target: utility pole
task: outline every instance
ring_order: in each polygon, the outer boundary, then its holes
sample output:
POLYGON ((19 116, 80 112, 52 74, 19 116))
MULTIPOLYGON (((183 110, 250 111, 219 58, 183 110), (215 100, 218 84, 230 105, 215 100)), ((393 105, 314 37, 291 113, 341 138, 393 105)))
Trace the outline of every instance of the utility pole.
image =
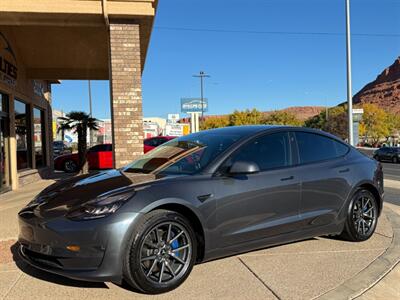
POLYGON ((349 144, 354 146, 353 131, 353 125, 352 94, 352 77, 351 54, 351 43, 350 8, 350 0, 345 0, 346 4, 346 46, 347 68, 347 91, 348 113, 348 136, 349 136, 348 140, 349 144))
MULTIPOLYGON (((88 80, 88 85, 89 103, 89 115, 91 119, 92 117, 92 99, 91 86, 91 82, 92 81, 88 80)), ((93 144, 93 133, 91 129, 89 129, 89 142, 90 148, 93 144)))
POLYGON ((201 71, 200 70, 199 75, 193 75, 193 77, 200 78, 201 98, 201 118, 203 121, 204 113, 204 78, 209 78, 210 76, 211 75, 207 75, 205 72, 201 71))

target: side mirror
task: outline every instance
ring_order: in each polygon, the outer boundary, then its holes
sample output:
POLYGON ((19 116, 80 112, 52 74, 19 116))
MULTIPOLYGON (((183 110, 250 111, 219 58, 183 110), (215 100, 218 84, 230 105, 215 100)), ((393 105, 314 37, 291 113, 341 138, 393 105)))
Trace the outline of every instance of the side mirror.
POLYGON ((259 167, 255 162, 247 161, 238 161, 234 162, 229 171, 229 173, 233 175, 237 174, 252 174, 257 173, 260 171, 259 167))

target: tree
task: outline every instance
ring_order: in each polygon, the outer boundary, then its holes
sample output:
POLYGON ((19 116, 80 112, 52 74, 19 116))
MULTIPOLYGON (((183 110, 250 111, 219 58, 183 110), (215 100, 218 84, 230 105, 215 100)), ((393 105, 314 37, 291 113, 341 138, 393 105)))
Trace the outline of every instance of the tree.
POLYGON ((267 116, 263 121, 263 123, 267 124, 276 125, 284 125, 297 126, 301 126, 303 122, 298 119, 297 118, 294 114, 284 111, 276 111, 267 116))
POLYGON ((367 139, 371 139, 373 144, 378 144, 381 138, 387 138, 390 134, 391 129, 389 125, 388 119, 388 115, 385 111, 374 104, 364 104, 363 106, 364 112, 361 123, 362 123, 364 133, 367 139))
POLYGON ((205 130, 209 129, 218 128, 229 126, 229 117, 227 116, 207 116, 201 123, 201 130, 205 130))
POLYGON ((255 109, 249 110, 248 109, 244 111, 240 111, 236 110, 231 114, 229 116, 229 125, 231 126, 246 125, 251 125, 260 124, 262 120, 262 116, 261 112, 255 109))
POLYGON ((88 173, 88 167, 86 163, 87 143, 87 133, 88 129, 93 130, 99 130, 97 119, 90 117, 88 113, 76 111, 68 112, 65 117, 58 118, 62 121, 58 130, 59 131, 71 130, 78 134, 78 144, 79 170, 83 173, 88 173))
POLYGON ((307 127, 312 128, 318 129, 326 131, 343 139, 346 139, 348 135, 347 107, 345 105, 333 107, 328 109, 328 119, 326 115, 326 111, 322 111, 320 114, 310 118, 306 120, 304 125, 307 127))
POLYGON ((388 113, 387 114, 387 122, 390 136, 398 136, 400 133, 400 116, 390 112, 388 113))

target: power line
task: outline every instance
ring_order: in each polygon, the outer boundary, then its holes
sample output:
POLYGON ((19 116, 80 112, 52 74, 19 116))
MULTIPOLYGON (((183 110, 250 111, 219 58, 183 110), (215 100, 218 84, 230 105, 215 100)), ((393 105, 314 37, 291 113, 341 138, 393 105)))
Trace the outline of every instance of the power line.
MULTIPOLYGON (((265 31, 243 30, 217 29, 198 28, 178 27, 155 26, 154 25, 154 29, 174 31, 200 32, 223 33, 249 34, 261 34, 266 35, 264 34, 275 35, 295 35, 324 36, 345 36, 347 33, 331 32, 312 32, 290 31, 265 31)), ((394 33, 352 33, 352 36, 373 37, 392 37, 399 38, 400 34, 394 33)))

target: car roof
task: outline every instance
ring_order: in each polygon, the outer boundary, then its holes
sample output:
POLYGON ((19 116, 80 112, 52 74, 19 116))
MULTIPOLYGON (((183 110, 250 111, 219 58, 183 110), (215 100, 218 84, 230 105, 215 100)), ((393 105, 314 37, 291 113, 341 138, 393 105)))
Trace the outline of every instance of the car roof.
POLYGON ((344 142, 340 138, 327 132, 317 129, 302 127, 295 126, 277 125, 244 125, 240 126, 232 126, 226 127, 207 130, 201 131, 197 133, 210 134, 208 133, 225 134, 237 134, 243 137, 250 136, 258 133, 272 131, 281 129, 289 131, 301 131, 313 133, 322 135, 344 142))

